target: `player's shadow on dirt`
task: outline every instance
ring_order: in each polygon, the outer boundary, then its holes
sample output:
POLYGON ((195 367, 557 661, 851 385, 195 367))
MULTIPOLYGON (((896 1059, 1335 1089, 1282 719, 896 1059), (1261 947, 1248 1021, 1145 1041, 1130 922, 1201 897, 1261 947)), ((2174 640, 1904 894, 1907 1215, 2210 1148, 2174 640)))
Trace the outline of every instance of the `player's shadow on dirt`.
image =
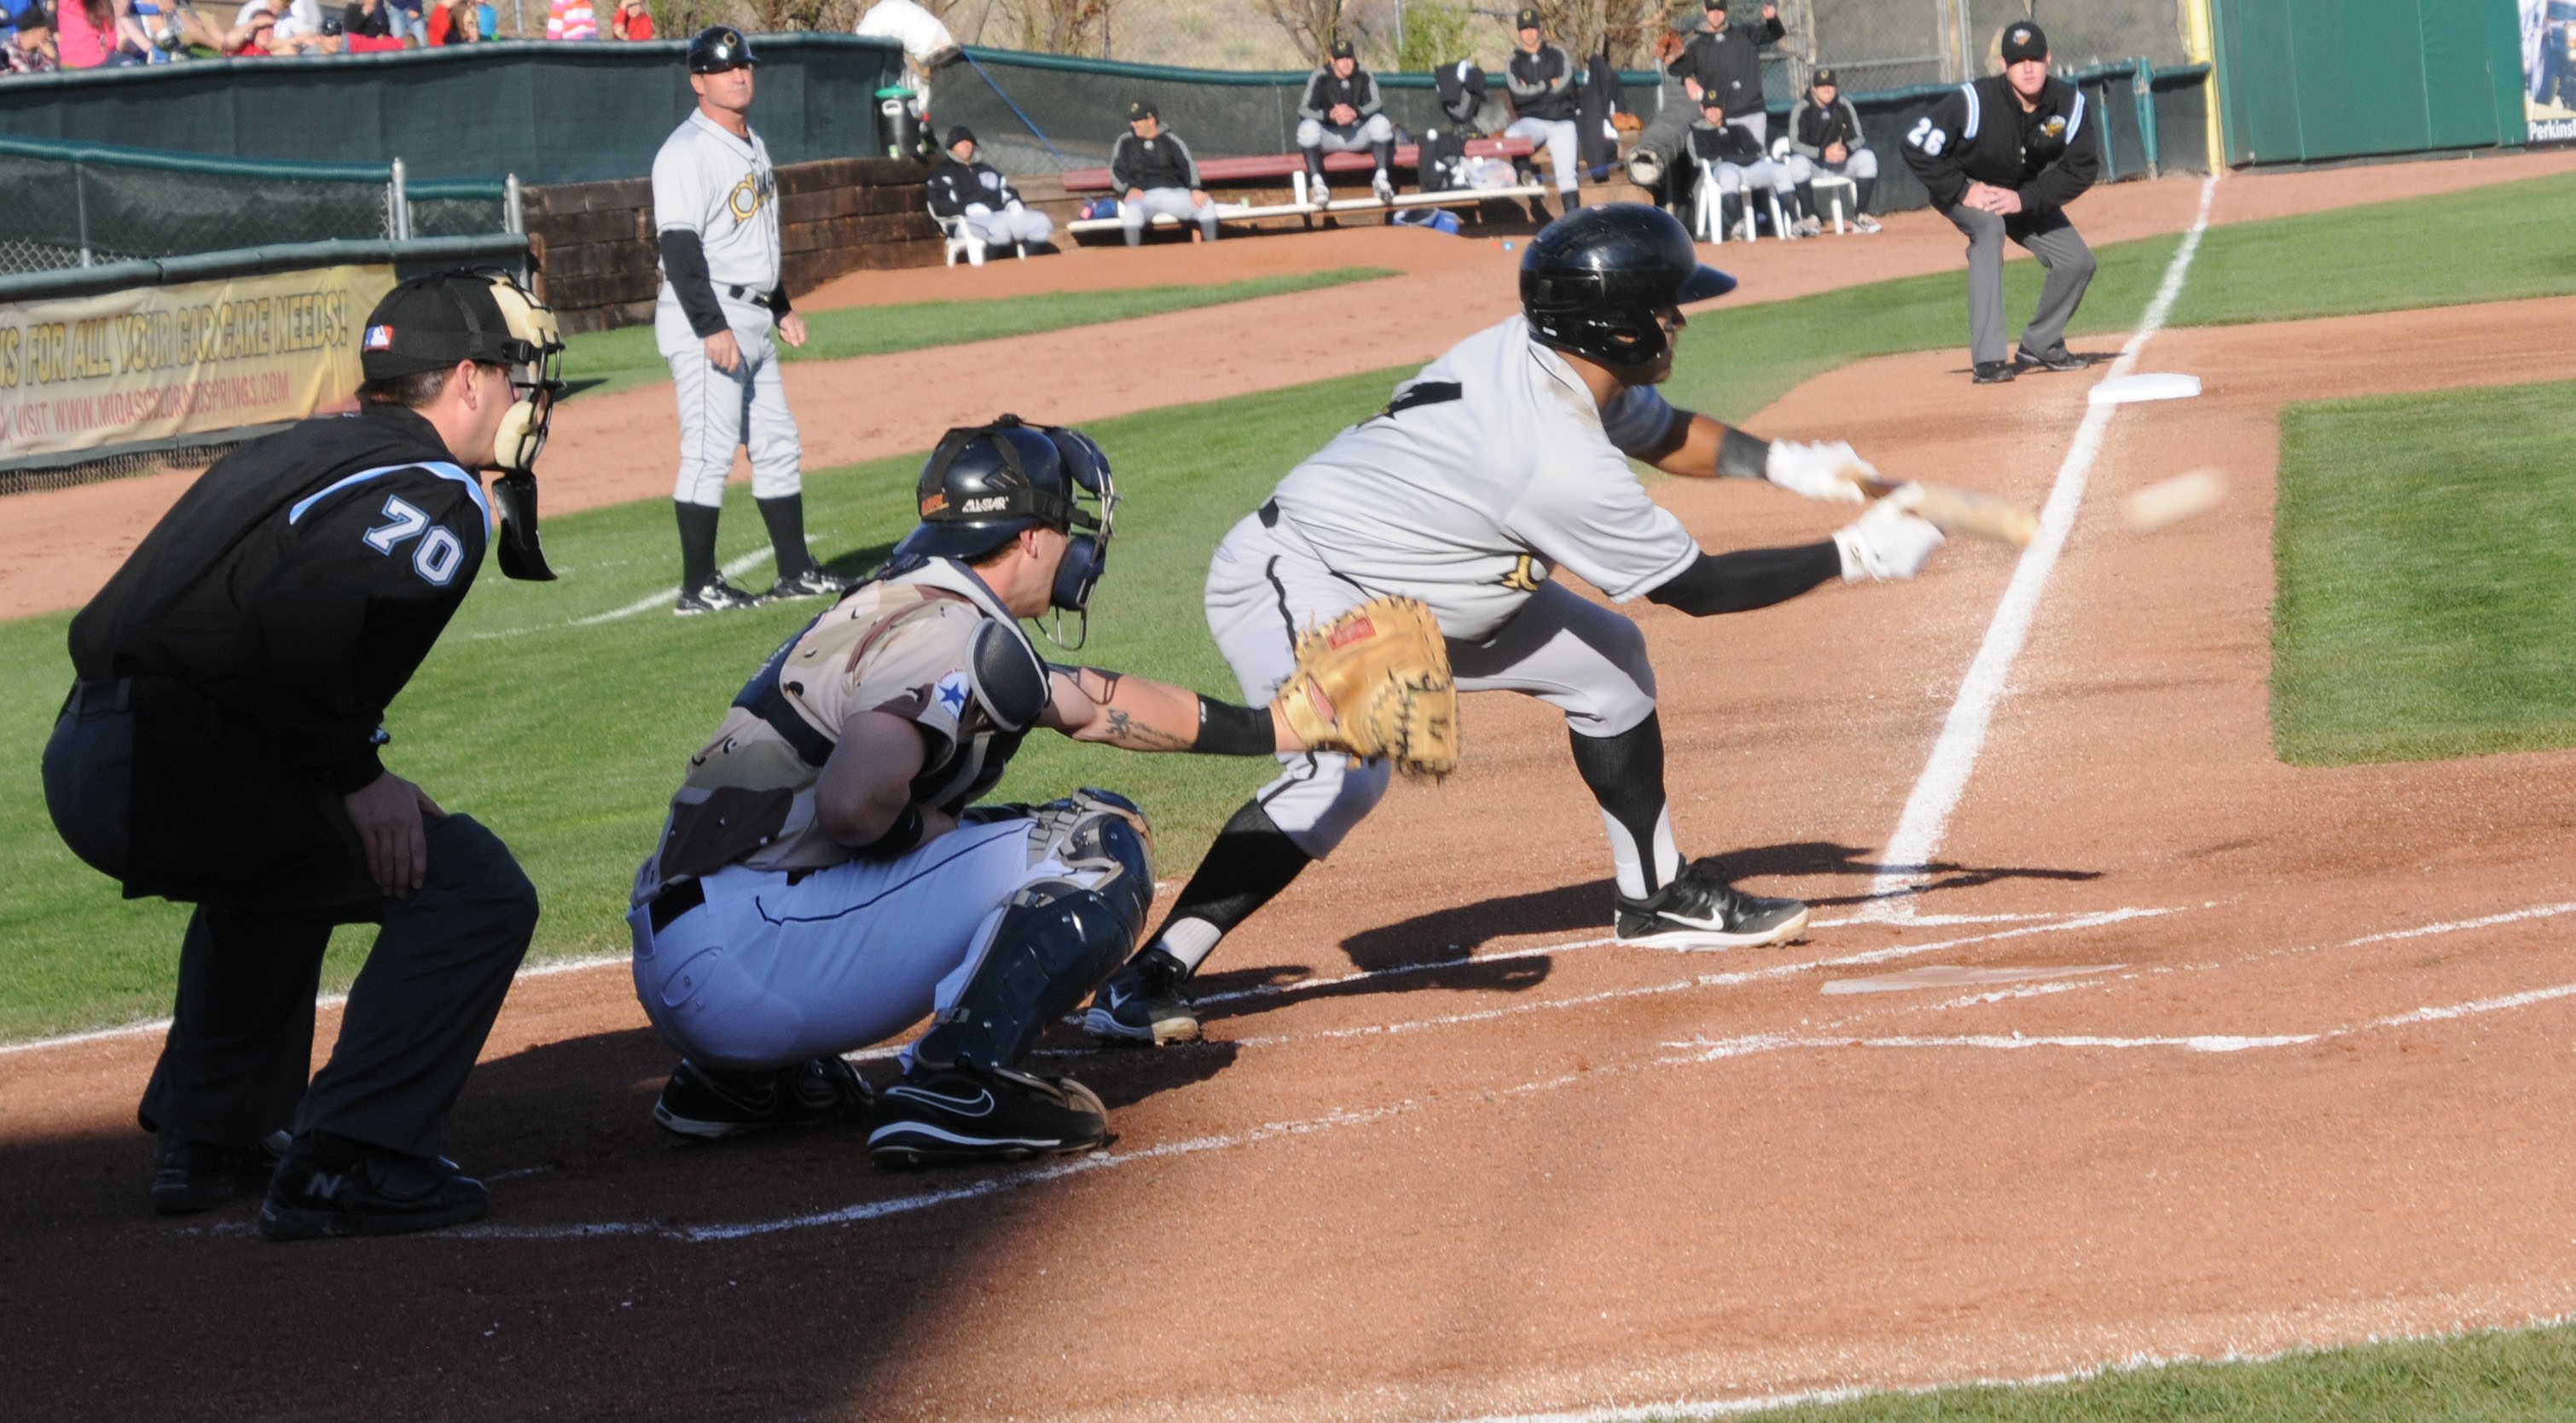
MULTIPOLYGON (((1704 858, 1720 876, 1731 882, 1773 876, 1805 880, 1838 877, 1872 881, 1892 868, 1873 859, 1869 849, 1826 842, 1793 842, 1729 852, 1704 858)), ((2009 880, 2091 881, 2103 877, 2099 871, 2023 866, 1975 866, 1937 859, 1927 867, 1931 877, 1908 897, 1918 900, 1941 893, 2009 880)), ((1812 908, 1841 907, 1878 901, 1865 891, 1842 895, 1806 894, 1805 900, 1812 908)))
POLYGON ((1202 1022, 1249 1016, 1299 1003, 1398 992, 1521 992, 1542 984, 1553 970, 1552 961, 1543 956, 1497 961, 1477 961, 1446 951, 1440 958, 1416 962, 1397 962, 1362 970, 1365 976, 1306 983, 1302 968, 1270 968, 1237 975, 1200 976, 1191 980, 1195 1013, 1202 1022), (1243 997, 1223 996, 1242 991, 1243 997))

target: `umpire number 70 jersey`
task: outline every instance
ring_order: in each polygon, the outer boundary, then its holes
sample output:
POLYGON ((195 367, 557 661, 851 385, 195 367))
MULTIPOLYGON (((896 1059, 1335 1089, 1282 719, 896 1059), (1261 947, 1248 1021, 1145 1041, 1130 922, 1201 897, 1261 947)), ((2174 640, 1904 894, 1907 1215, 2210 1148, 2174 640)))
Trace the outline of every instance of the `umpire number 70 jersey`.
POLYGON ((713 284, 721 294, 728 285, 766 294, 781 281, 776 177, 764 144, 755 129, 738 138, 700 111, 693 111, 661 146, 652 168, 652 187, 656 232, 682 228, 698 233, 713 284))
POLYGON ((1675 447, 1688 419, 1650 386, 1627 387, 1603 411, 1561 356, 1533 340, 1525 318, 1517 316, 1466 339, 1398 388, 1386 411, 1348 429, 1290 473, 1276 490, 1275 503, 1334 572, 1370 593, 1417 596, 1433 610, 1446 637, 1471 641, 1488 639, 1558 567, 1571 571, 1618 602, 1641 596, 1681 573, 1700 555, 1696 541, 1673 514, 1651 500, 1628 462, 1631 455, 1652 459, 1675 447))

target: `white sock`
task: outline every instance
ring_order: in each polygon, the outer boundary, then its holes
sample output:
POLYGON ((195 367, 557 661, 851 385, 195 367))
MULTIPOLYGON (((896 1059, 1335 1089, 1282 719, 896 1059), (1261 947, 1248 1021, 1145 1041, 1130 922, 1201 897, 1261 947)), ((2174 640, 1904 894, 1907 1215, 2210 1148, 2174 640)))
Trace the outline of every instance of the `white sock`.
POLYGON ((1222 938, 1222 931, 1213 923, 1193 917, 1173 919, 1157 937, 1153 945, 1181 962, 1189 970, 1194 973, 1222 938))

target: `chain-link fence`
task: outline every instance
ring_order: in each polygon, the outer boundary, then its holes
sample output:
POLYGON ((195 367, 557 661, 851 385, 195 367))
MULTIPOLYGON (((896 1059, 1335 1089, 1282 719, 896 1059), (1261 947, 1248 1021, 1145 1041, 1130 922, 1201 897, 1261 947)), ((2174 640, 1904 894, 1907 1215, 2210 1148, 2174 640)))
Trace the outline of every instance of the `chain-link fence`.
POLYGON ((325 240, 457 236, 520 230, 507 183, 446 183, 405 186, 396 165, 374 168, 249 163, 0 136, 0 274, 97 265, 133 258, 155 258, 325 240))
POLYGON ((1781 47, 1791 93, 1803 87, 1807 74, 1820 65, 1834 67, 1847 90, 1878 91, 1960 81, 1994 72, 1999 63, 2000 36, 2014 20, 2035 20, 2050 39, 2052 66, 2064 72, 2139 59, 2161 68, 2187 63, 2181 8, 2172 0, 1789 0, 1780 9, 1789 33, 1781 47))

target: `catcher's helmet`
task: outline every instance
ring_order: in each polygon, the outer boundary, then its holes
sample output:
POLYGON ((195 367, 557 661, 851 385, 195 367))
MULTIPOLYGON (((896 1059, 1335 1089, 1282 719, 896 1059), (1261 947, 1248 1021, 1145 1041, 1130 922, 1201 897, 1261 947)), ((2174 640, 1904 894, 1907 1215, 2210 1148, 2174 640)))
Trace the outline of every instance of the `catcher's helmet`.
POLYGON ((692 74, 713 74, 739 67, 755 66, 760 62, 742 32, 730 26, 712 26, 701 31, 691 41, 688 52, 688 68, 692 74))
POLYGON ((897 545, 892 557, 931 556, 971 560, 999 549, 1026 528, 1043 526, 1073 535, 1052 589, 1052 605, 1068 612, 1082 612, 1104 568, 1117 499, 1107 459, 1095 442, 1077 430, 1029 424, 1007 413, 989 425, 949 429, 925 463, 916 491, 922 523, 897 545))
POLYGON ((1661 209, 1643 204, 1623 203, 1582 208, 1551 223, 1529 242, 1521 265, 1520 288, 1524 313, 1539 342, 1619 370, 1647 366, 1663 358, 1670 349, 1658 312, 1724 295, 1737 285, 1730 275, 1702 264, 1683 224, 1661 209))

